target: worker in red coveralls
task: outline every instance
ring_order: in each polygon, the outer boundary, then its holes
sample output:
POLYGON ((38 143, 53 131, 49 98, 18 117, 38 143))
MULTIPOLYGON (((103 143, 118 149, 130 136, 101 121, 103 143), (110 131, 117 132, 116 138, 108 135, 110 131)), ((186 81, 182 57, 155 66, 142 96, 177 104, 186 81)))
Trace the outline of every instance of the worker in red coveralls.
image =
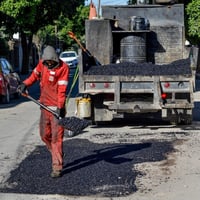
MULTIPOLYGON (((46 106, 57 112, 60 117, 65 117, 66 111, 65 109, 66 93, 68 82, 69 72, 69 68, 67 64, 60 60, 55 50, 52 46, 47 46, 43 52, 42 58, 37 65, 29 77, 25 80, 23 82, 18 88, 19 92, 23 93, 27 92, 27 88, 37 81, 40 81, 40 102, 46 106)), ((40 135, 42 140, 46 145, 48 149, 51 153, 52 159, 52 168, 51 177, 53 178, 60 177, 62 172, 63 164, 63 144, 64 128, 58 124, 58 119, 51 113, 45 109, 41 108, 40 125, 40 135)))

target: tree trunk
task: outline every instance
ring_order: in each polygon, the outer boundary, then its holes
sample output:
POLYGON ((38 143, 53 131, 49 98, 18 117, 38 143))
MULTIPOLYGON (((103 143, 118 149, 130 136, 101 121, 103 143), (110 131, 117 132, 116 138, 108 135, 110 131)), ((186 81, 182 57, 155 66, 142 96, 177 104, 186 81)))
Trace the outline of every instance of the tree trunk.
POLYGON ((26 34, 23 32, 21 32, 21 36, 22 52, 23 52, 22 65, 21 74, 28 74, 29 72, 29 59, 32 43, 32 35, 27 38, 26 34))

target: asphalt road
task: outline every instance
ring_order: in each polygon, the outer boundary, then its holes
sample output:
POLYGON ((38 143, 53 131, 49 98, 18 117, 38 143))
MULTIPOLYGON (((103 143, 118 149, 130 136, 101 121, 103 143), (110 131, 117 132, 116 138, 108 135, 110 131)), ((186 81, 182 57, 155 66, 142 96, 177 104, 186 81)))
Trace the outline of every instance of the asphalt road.
MULTIPOLYGON (((190 126, 173 126, 153 120, 141 119, 132 123, 120 123, 103 126, 91 126, 85 129, 80 135, 70 138, 65 135, 64 144, 64 150, 66 154, 64 161, 64 172, 61 178, 54 180, 49 177, 51 170, 51 163, 50 156, 44 145, 40 140, 38 130, 38 123, 40 111, 37 105, 22 97, 18 100, 12 99, 11 104, 7 105, 0 105, 0 199, 20 200, 25 199, 76 199, 80 200, 89 199, 111 199, 124 200, 134 199, 175 200, 188 200, 188 195, 194 200, 199 199, 199 190, 197 182, 200 174, 198 170, 199 164, 194 158, 199 162, 198 151, 192 148, 198 148, 199 120, 199 105, 200 97, 198 89, 195 94, 194 124, 190 126), (187 162, 193 162, 197 164, 192 167, 194 172, 190 182, 195 185, 183 183, 184 178, 189 173, 187 167, 187 162), (186 153, 188 146, 192 149, 193 158, 186 153), (176 177, 175 174, 179 176, 182 169, 181 177, 176 177), (184 185, 184 189, 181 189, 180 185, 184 185), (176 172, 180 167, 180 171, 176 172)), ((74 115, 75 111, 74 107, 75 103, 74 98, 71 98, 68 107, 68 116, 74 115)), ((29 93, 37 99, 39 93, 36 85, 29 93)))

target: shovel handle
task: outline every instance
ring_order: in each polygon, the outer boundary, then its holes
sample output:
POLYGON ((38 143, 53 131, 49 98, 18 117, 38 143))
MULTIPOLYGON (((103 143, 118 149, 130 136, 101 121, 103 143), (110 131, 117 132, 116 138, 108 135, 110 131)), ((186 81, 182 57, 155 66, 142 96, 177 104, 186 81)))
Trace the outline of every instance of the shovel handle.
POLYGON ((70 38, 75 39, 76 38, 75 34, 71 31, 68 31, 68 34, 70 38))
POLYGON ((83 46, 77 38, 75 34, 71 31, 69 31, 66 33, 70 36, 69 37, 73 39, 77 42, 80 47, 89 57, 94 58, 94 60, 97 66, 101 65, 99 61, 85 48, 83 46))
POLYGON ((87 51, 86 50, 77 38, 75 34, 71 31, 68 31, 68 33, 69 37, 75 40, 79 45, 83 51, 87 51))
POLYGON ((40 106, 44 109, 52 113, 55 117, 59 119, 59 117, 58 113, 46 106, 41 103, 26 93, 21 93, 21 95, 29 99, 40 106))
POLYGON ((84 52, 88 53, 87 49, 83 47, 83 46, 77 38, 75 34, 71 31, 67 31, 69 32, 67 33, 69 36, 71 38, 75 40, 84 52))

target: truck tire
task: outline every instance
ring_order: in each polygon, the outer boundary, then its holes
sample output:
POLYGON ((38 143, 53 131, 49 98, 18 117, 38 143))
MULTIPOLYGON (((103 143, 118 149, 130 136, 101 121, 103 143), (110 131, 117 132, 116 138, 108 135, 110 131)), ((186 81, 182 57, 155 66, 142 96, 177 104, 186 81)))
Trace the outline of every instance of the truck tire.
POLYGON ((171 116, 170 123, 172 125, 178 125, 182 122, 180 122, 180 117, 178 116, 173 116, 172 118, 171 116))
POLYGON ((188 115, 178 114, 179 115, 175 115, 171 116, 170 121, 171 124, 174 125, 188 125, 192 124, 192 119, 193 119, 192 115, 188 115))
POLYGON ((192 119, 193 121, 192 115, 187 115, 189 116, 184 116, 186 117, 182 118, 182 124, 187 125, 191 125, 192 123, 192 119))

